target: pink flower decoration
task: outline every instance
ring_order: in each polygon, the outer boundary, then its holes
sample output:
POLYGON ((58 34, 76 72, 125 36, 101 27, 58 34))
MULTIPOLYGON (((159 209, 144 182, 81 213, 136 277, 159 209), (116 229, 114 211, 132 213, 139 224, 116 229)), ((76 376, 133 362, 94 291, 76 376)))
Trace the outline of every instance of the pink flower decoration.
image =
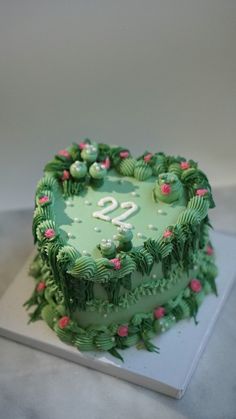
POLYGON ((60 318, 58 322, 58 326, 62 329, 63 329, 68 326, 69 322, 70 322, 70 318, 68 316, 64 316, 60 318))
POLYGON ((46 285, 44 281, 40 281, 37 286, 36 288, 37 292, 39 292, 43 291, 46 287, 46 285))
POLYGON ((171 193, 171 186, 169 184, 165 183, 161 185, 161 190, 162 194, 167 195, 171 193))
POLYGON ((120 337, 126 337, 128 334, 128 326, 126 325, 123 325, 119 326, 117 333, 120 337))
POLYGON ((87 144, 82 142, 79 144, 79 145, 80 150, 84 150, 82 149, 86 148, 87 144))
POLYGON ((144 160, 145 162, 149 162, 152 157, 152 153, 148 153, 148 154, 144 156, 144 160))
POLYGON ((207 255, 211 256, 214 252, 214 250, 209 244, 206 249, 206 251, 207 255))
POLYGON ((193 291, 197 293, 201 291, 202 287, 201 282, 197 279, 192 279, 189 285, 189 286, 191 289, 193 291))
POLYGON ((161 307, 159 307, 154 310, 154 317, 157 319, 162 318, 165 314, 165 308, 160 306, 161 307))
POLYGON ((113 258, 115 259, 111 259, 110 262, 112 262, 115 270, 120 270, 121 268, 121 262, 119 258, 113 258))
POLYGON ((70 178, 70 174, 68 170, 64 170, 61 178, 63 181, 68 180, 70 178))
POLYGON ((60 156, 62 156, 66 158, 70 158, 70 153, 65 149, 60 150, 57 154, 60 156))
POLYGON ((197 189, 196 194, 196 195, 201 197, 206 195, 208 192, 208 190, 206 189, 197 189))
POLYGON ((45 196, 40 197, 38 201, 40 205, 45 203, 49 202, 50 199, 49 198, 47 195, 43 195, 45 196))
POLYGON ((163 236, 164 238, 168 238, 172 236, 173 235, 172 231, 168 230, 166 230, 163 234, 163 236))
POLYGON ((121 151, 119 155, 120 155, 121 158, 128 158, 129 156, 129 151, 121 151))
POLYGON ((106 157, 106 158, 101 164, 102 167, 106 169, 109 169, 111 164, 109 157, 106 157))
POLYGON ((47 229, 44 233, 44 236, 48 239, 55 237, 55 230, 51 228, 47 229))
POLYGON ((180 165, 181 169, 184 170, 189 169, 190 168, 190 164, 187 162, 181 162, 180 165))

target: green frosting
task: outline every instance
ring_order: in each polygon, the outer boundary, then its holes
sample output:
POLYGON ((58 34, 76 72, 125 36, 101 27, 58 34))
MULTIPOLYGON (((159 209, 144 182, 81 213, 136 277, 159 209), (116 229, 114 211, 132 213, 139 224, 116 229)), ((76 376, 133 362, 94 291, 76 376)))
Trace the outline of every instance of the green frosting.
POLYGON ((150 339, 157 333, 163 332, 180 320, 190 316, 196 319, 198 309, 206 294, 213 292, 217 294, 215 279, 217 272, 213 255, 208 255, 205 250, 209 244, 208 232, 209 228, 208 210, 214 206, 210 185, 206 176, 193 161, 189 160, 189 168, 181 168, 182 157, 167 156, 163 153, 146 154, 135 160, 127 149, 120 147, 111 147, 86 140, 80 148, 76 143, 58 155, 45 166, 45 174, 37 186, 33 224, 33 234, 39 253, 32 263, 30 271, 36 282, 32 296, 25 304, 27 308, 36 307, 30 316, 32 321, 42 318, 63 342, 74 345, 80 350, 105 350, 120 358, 117 349, 123 349, 137 344, 151 351, 157 351, 150 339), (116 210, 103 208, 111 217, 106 220, 92 217, 93 212, 98 210, 97 204, 101 198, 113 196, 117 201, 116 210), (132 230, 121 226, 116 232, 115 221, 127 210, 120 205, 126 201, 135 205, 135 211, 130 213, 124 221, 132 224, 132 230), (197 278, 200 284, 199 292, 194 292, 188 284, 192 277, 197 278), (154 316, 157 305, 164 307, 165 313, 161 319, 154 316), (208 193, 202 197, 197 194, 197 189, 207 189, 208 193), (106 172, 105 165, 109 166, 108 179, 104 182, 106 172), (123 335, 119 329, 124 326, 128 328, 123 335), (93 241, 93 250, 86 245, 93 241), (64 315, 66 322, 59 322, 64 315))
POLYGON ((87 173, 87 165, 83 162, 76 160, 70 167, 70 173, 73 178, 77 179, 81 179, 85 177, 87 173))
POLYGON ((153 190, 153 194, 155 201, 159 201, 164 202, 170 204, 179 200, 183 197, 183 186, 176 174, 168 172, 169 173, 166 173, 160 174, 153 190))
POLYGON ((126 158, 120 162, 119 171, 123 176, 133 176, 134 174, 134 170, 137 163, 137 161, 133 158, 126 158))
POLYGON ((96 272, 96 264, 95 260, 91 257, 87 256, 82 256, 75 260, 75 261, 72 268, 67 272, 74 277, 78 278, 87 279, 93 278, 96 272))
POLYGON ((107 172, 105 168, 102 165, 102 164, 95 162, 90 166, 89 171, 90 175, 95 179, 104 179, 104 176, 105 178, 107 172))
POLYGON ((143 162, 138 162, 135 167, 134 172, 134 177, 140 181, 144 181, 148 179, 152 176, 152 170, 150 166, 147 163, 143 162))
POLYGON ((102 256, 106 257, 110 259, 114 258, 116 254, 116 247, 113 241, 109 239, 102 239, 101 243, 98 246, 99 250, 100 249, 102 256))

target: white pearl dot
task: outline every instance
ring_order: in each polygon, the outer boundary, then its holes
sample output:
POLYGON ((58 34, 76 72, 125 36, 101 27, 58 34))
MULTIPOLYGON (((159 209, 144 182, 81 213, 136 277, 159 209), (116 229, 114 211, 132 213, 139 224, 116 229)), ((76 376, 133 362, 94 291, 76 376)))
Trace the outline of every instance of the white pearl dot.
POLYGON ((139 232, 138 231, 137 236, 138 238, 142 238, 144 239, 147 237, 145 235, 139 232))
POLYGON ((101 232, 101 229, 97 227, 94 227, 94 231, 99 232, 101 232))
POLYGON ((72 238, 73 236, 74 235, 70 232, 67 233, 68 237, 72 238))
POLYGON ((104 314, 104 318, 108 317, 107 316, 107 314, 104 314))
POLYGON ((166 212, 164 210, 160 209, 157 210, 157 211, 159 214, 166 215, 166 212))
POLYGON ((157 230, 157 226, 156 228, 153 224, 149 224, 148 227, 148 229, 153 230, 157 230))
POLYGON ((154 279, 158 276, 155 274, 153 274, 152 277, 154 279))
POLYGON ((74 219, 74 222, 79 223, 81 223, 83 221, 78 218, 76 216, 74 219))
POLYGON ((88 251, 84 250, 82 251, 83 255, 90 256, 90 253, 88 251))
POLYGON ((73 206, 74 205, 72 201, 65 201, 67 206, 73 206))
POLYGON ((133 191, 131 193, 132 196, 136 197, 140 196, 139 195, 137 192, 133 191))
POLYGON ((91 202, 87 200, 84 201, 85 205, 86 205, 90 206, 91 204, 91 202))

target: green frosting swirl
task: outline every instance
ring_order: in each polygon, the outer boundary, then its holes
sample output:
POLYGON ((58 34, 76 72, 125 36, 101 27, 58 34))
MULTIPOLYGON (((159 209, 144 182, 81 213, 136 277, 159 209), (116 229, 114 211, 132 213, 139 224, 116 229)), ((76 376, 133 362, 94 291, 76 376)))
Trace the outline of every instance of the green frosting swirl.
POLYGON ((68 273, 74 277, 84 279, 89 279, 95 276, 97 266, 95 261, 92 257, 88 256, 81 256, 80 258, 76 259, 73 266, 68 270, 68 273))
POLYGON ((137 166, 137 161, 133 158, 127 158, 122 160, 121 161, 119 167, 119 172, 124 176, 133 176, 135 168, 136 164, 137 166))
POLYGON ((137 180, 141 181, 145 181, 146 180, 152 176, 152 170, 150 166, 144 162, 138 162, 134 170, 134 176, 137 180))

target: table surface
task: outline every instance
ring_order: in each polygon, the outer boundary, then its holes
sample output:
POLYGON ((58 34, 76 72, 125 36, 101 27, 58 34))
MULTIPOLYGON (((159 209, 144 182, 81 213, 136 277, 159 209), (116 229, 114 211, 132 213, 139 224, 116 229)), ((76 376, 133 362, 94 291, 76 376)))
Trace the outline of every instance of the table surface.
MULTIPOLYGON (((110 419, 128 418, 142 419, 150 417, 170 418, 207 419, 236 419, 236 403, 235 399, 236 385, 236 359, 235 354, 236 332, 235 324, 236 312, 236 287, 234 286, 231 294, 215 327, 213 334, 201 359, 184 397, 178 401, 146 389, 55 357, 8 340, 0 337, 0 419, 7 418, 28 419, 33 418, 56 419, 65 418, 68 411, 71 419, 75 418, 110 419)), ((4 292, 32 250, 31 226, 32 210, 0 212, 0 296, 4 292)), ((217 206, 211 213, 211 220, 216 230, 236 234, 236 187, 215 188, 214 194, 217 206)))

